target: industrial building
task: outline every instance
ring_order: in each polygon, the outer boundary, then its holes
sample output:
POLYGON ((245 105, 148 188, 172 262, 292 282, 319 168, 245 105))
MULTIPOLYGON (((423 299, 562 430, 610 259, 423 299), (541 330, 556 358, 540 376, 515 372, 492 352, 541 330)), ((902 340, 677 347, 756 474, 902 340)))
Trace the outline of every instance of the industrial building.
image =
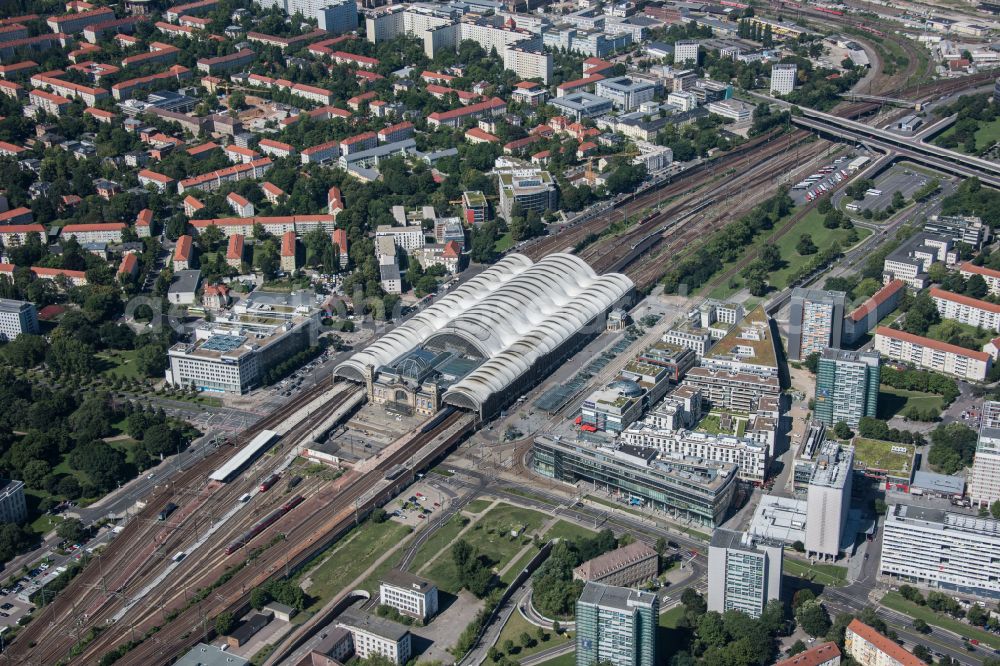
POLYGON ((817 370, 815 394, 815 419, 828 426, 834 426, 841 421, 853 428, 857 428, 862 417, 876 417, 880 380, 880 355, 876 352, 858 352, 835 349, 825 349, 820 357, 817 370))
POLYGON ((750 534, 719 528, 713 532, 708 555, 708 610, 723 613, 730 610, 741 611, 753 617, 760 617, 768 601, 780 598, 782 567, 782 547, 757 544, 750 534))
POLYGON ((895 580, 935 587, 955 593, 1000 599, 1000 521, 923 506, 898 504, 890 507, 883 525, 880 573, 895 580))
POLYGON ((554 436, 535 437, 533 448, 533 469, 540 475, 574 484, 580 481, 592 483, 597 488, 668 513, 679 519, 710 527, 723 523, 731 505, 738 476, 736 464, 709 461, 699 458, 660 454, 659 450, 625 445, 615 446, 568 440, 554 436))
POLYGON ((607 313, 632 301, 634 285, 625 275, 616 274, 597 275, 579 256, 559 253, 547 256, 536 263, 517 253, 508 255, 482 273, 460 285, 335 368, 336 376, 365 384, 372 400, 377 377, 382 370, 413 350, 424 349, 435 355, 445 353, 474 362, 475 368, 440 392, 442 403, 476 412, 483 418, 493 415, 604 329, 607 313))
POLYGON ((794 360, 803 360, 811 354, 821 352, 829 347, 840 348, 842 341, 842 337, 846 295, 844 292, 796 287, 792 292, 790 303, 788 331, 788 358, 794 360))
POLYGON ((844 540, 844 532, 850 505, 854 454, 853 447, 839 444, 835 441, 826 441, 820 447, 807 488, 807 516, 805 530, 805 548, 808 556, 819 559, 835 560, 839 556, 844 540))
POLYGON ((656 657, 659 599, 656 594, 627 588, 587 582, 576 604, 576 666, 592 666, 596 663, 611 663, 617 666, 654 666, 658 663, 656 657))

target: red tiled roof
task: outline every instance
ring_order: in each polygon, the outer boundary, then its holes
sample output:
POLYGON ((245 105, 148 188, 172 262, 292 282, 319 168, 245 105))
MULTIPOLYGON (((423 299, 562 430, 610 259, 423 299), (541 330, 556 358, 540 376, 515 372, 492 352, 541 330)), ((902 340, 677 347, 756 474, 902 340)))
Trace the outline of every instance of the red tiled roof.
POLYGON ((919 659, 892 640, 885 636, 866 624, 855 618, 848 626, 847 630, 857 635, 903 666, 927 666, 925 662, 919 659))
POLYGON ((156 181, 165 184, 172 183, 174 179, 166 175, 147 169, 143 169, 138 172, 138 177, 141 177, 156 181))
POLYGON ((296 236, 294 231, 286 231, 282 237, 281 256, 294 256, 295 252, 296 236))
POLYGON ((827 642, 815 646, 803 652, 776 663, 775 666, 817 666, 840 656, 841 654, 840 650, 834 642, 827 642))
POLYGON ((62 227, 62 234, 78 232, 105 231, 119 231, 125 228, 126 224, 119 222, 112 222, 108 223, 74 224, 69 224, 62 227))
POLYGON ((244 236, 240 234, 234 234, 229 237, 226 259, 235 259, 237 260, 242 258, 244 249, 244 236))
POLYGON ((139 212, 136 219, 136 226, 150 226, 152 222, 153 216, 153 212, 147 208, 139 212))
POLYGON ((939 298, 982 310, 994 313, 1000 313, 1000 305, 995 304, 952 292, 947 291, 936 287, 931 287, 929 294, 932 298, 939 298))
POLYGON ((876 336, 880 335, 944 352, 967 357, 981 361, 986 361, 991 357, 985 352, 970 350, 962 347, 920 336, 903 331, 897 330, 882 326, 879 326, 875 332, 876 336))
POLYGON ((118 272, 120 274, 132 274, 137 269, 138 261, 137 256, 133 253, 129 253, 124 256, 119 267, 118 272))
POLYGON ((19 224, 15 225, 4 225, 0 226, 0 235, 11 234, 18 233, 16 234, 36 232, 42 234, 45 232, 44 226, 40 224, 19 224))
POLYGON ((880 305, 906 285, 902 280, 896 279, 891 281, 880 289, 872 296, 850 313, 850 318, 856 322, 861 321, 870 312, 874 311, 880 305))
POLYGON ((571 81, 565 82, 556 87, 560 90, 569 90, 590 85, 602 80, 606 77, 597 73, 589 76, 571 81))
POLYGON ((465 136, 492 143, 500 142, 500 138, 487 132, 478 127, 473 127, 466 131, 465 136))
POLYGON ((470 115, 483 111, 495 109, 507 105, 504 101, 496 96, 492 98, 478 103, 444 112, 436 112, 429 115, 428 118, 440 121, 464 117, 470 115))
POLYGON ((461 253, 459 245, 456 241, 450 241, 446 243, 441 256, 448 258, 458 258, 461 253))
POLYGON ((1000 279, 1000 271, 972 264, 971 262, 962 263, 959 268, 960 272, 967 272, 980 275, 984 277, 988 277, 1000 279))
POLYGON ((189 261, 191 257, 192 245, 192 237, 186 234, 179 237, 175 246, 174 261, 189 261))

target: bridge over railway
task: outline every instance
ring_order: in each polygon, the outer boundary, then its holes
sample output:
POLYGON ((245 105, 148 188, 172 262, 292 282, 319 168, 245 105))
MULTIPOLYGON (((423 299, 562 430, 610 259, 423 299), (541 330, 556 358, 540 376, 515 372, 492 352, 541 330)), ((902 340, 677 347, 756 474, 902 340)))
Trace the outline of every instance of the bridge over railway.
POLYGON ((798 126, 829 136, 864 144, 897 154, 901 157, 940 171, 961 177, 977 177, 985 184, 1000 189, 1000 164, 923 142, 918 139, 899 135, 861 123, 807 108, 800 108, 801 115, 793 115, 791 121, 798 126))
POLYGON ((917 103, 911 100, 892 97, 882 96, 852 92, 839 93, 841 97, 850 101, 859 101, 872 102, 912 108, 916 107, 917 103))

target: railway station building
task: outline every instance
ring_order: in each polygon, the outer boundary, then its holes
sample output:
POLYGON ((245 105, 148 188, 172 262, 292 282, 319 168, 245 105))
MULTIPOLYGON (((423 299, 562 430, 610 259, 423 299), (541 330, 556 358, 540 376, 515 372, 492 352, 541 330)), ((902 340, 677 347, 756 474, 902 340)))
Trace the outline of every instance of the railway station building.
POLYGON ((446 404, 487 418, 498 412, 606 328, 606 317, 611 310, 631 305, 635 287, 629 277, 619 274, 598 275, 582 258, 558 252, 535 262, 523 255, 513 253, 461 285, 335 368, 335 376, 365 384, 369 401, 384 404, 387 408, 430 415, 446 404))

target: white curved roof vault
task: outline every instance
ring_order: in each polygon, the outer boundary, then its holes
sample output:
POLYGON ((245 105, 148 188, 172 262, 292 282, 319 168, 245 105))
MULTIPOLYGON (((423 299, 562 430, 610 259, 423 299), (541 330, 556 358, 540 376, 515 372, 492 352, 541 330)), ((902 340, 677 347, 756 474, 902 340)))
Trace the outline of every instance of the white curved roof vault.
POLYGON ((632 280, 621 274, 597 275, 587 263, 575 255, 559 253, 545 257, 536 263, 520 254, 509 254, 492 267, 468 281, 337 367, 336 374, 354 378, 362 376, 365 365, 386 365, 415 347, 426 344, 436 336, 455 335, 480 351, 486 360, 468 375, 452 386, 442 397, 481 406, 491 395, 508 387, 538 360, 561 345, 590 321, 610 308, 633 288, 632 280))

